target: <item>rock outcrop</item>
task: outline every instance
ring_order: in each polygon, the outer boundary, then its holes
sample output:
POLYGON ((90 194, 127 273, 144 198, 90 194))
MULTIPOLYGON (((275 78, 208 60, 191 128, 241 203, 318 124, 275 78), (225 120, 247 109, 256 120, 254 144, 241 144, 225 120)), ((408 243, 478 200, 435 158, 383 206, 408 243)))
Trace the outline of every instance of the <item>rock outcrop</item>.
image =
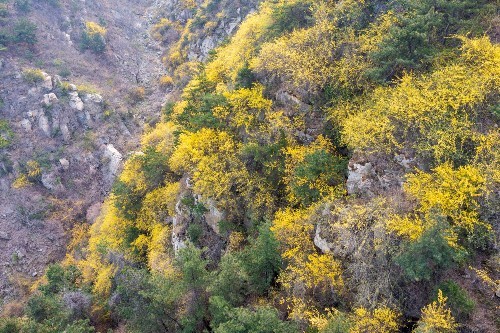
POLYGON ((409 152, 404 152, 391 158, 382 154, 361 155, 355 152, 349 162, 348 169, 348 176, 346 184, 348 193, 352 195, 369 198, 384 193, 385 191, 400 190, 404 181, 404 175, 419 166, 417 159, 409 152))

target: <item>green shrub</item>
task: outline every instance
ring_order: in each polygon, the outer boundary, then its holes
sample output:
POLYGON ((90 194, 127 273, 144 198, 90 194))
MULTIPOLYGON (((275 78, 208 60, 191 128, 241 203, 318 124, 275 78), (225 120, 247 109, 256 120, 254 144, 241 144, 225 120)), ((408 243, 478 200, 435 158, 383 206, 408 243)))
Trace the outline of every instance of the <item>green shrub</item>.
POLYGON ((248 281, 248 276, 243 262, 239 256, 231 253, 227 253, 222 258, 217 272, 213 274, 210 287, 211 297, 220 297, 231 306, 241 306, 250 293, 248 281))
MULTIPOLYGON (((459 33, 469 33, 471 30, 461 31, 478 14, 480 9, 485 7, 486 0, 458 0, 454 1, 440 0, 399 0, 392 3, 398 18, 398 23, 392 27, 389 33, 382 42, 379 48, 369 55, 377 66, 368 72, 368 76, 380 82, 390 80, 403 72, 412 70, 419 71, 428 69, 431 65, 433 57, 444 47, 450 46, 449 44, 458 42, 457 40, 449 37, 459 33)), ((478 31, 478 35, 484 32, 478 31)))
POLYGON ((83 50, 88 49, 89 49, 96 53, 100 53, 104 52, 106 45, 104 38, 102 36, 98 35, 91 36, 85 32, 82 33, 81 42, 81 46, 83 50))
POLYGON ((81 46, 82 50, 89 49, 95 53, 103 53, 106 47, 106 42, 105 37, 106 33, 106 29, 98 24, 94 22, 86 22, 86 29, 82 32, 81 39, 81 46))
POLYGON ((21 330, 21 325, 20 320, 12 318, 0 318, 0 333, 19 333, 21 330))
POLYGON ((259 233, 256 239, 250 241, 250 246, 246 248, 242 254, 243 256, 243 264, 247 272, 251 291, 257 294, 262 295, 266 293, 278 275, 282 267, 282 259, 279 250, 279 244, 274 235, 270 229, 271 223, 265 223, 258 228, 259 233))
POLYGON ((309 1, 298 1, 291 3, 285 3, 274 8, 272 15, 274 21, 273 25, 269 28, 271 36, 279 36, 287 32, 291 32, 291 31, 309 26, 313 23, 312 13, 311 9, 312 3, 309 1))
POLYGON ((14 136, 14 134, 7 121, 3 120, 0 120, 0 149, 3 149, 9 147, 14 136))
MULTIPOLYGON (((220 317, 225 318, 226 320, 214 328, 213 333, 245 333, 249 332, 270 333, 288 333, 299 332, 299 331, 294 323, 283 321, 279 318, 279 313, 275 308, 266 306, 254 308, 254 310, 246 308, 222 308, 220 317)), ((218 303, 213 302, 211 307, 217 307, 218 303)))
POLYGON ((54 296, 47 296, 38 294, 31 297, 28 302, 26 308, 26 312, 28 317, 38 322, 40 322, 54 318, 62 315, 63 310, 61 305, 54 296))
POLYGON ((448 297, 447 303, 451 310, 453 315, 458 319, 463 318, 461 319, 467 318, 471 314, 475 307, 475 303, 468 295, 466 291, 462 288, 455 282, 451 280, 447 280, 439 284, 436 288, 435 294, 437 295, 437 290, 441 290, 444 296, 448 297))
POLYGON ((202 226, 198 223, 192 223, 188 226, 187 231, 187 233, 189 240, 195 244, 198 244, 198 242, 203 233, 203 231, 202 226))
POLYGON ((33 23, 26 19, 22 19, 15 24, 13 28, 13 33, 11 37, 12 38, 12 42, 17 43, 25 43, 29 45, 33 45, 37 43, 37 38, 36 33, 38 28, 35 23, 33 23))
POLYGON ((464 253, 451 246, 446 239, 446 229, 440 222, 435 226, 427 231, 416 241, 410 243, 403 247, 403 251, 396 259, 397 264, 401 267, 408 278, 415 281, 425 280, 429 281, 434 276, 446 269, 452 266, 464 256, 464 253))
POLYGON ((184 294, 181 281, 163 276, 162 274, 155 275, 151 275, 148 271, 130 268, 127 268, 117 276, 116 301, 113 308, 120 317, 127 320, 127 332, 133 333, 150 332, 176 332, 179 328, 179 324, 176 312, 178 309, 178 301, 184 294))
POLYGON ((64 67, 66 66, 62 67, 61 68, 58 72, 58 75, 62 77, 63 78, 69 78, 67 77, 71 76, 71 72, 68 67, 64 67))
POLYGON ((248 88, 248 89, 252 87, 252 86, 256 80, 255 76, 251 69, 249 68, 249 64, 245 63, 244 67, 243 67, 238 71, 236 80, 235 85, 235 89, 248 88))
POLYGON ((47 284, 40 286, 39 289, 44 295, 56 294, 60 292, 75 289, 77 281, 81 275, 81 273, 76 266, 70 265, 72 266, 65 267, 58 264, 54 264, 49 266, 46 272, 45 276, 47 279, 47 284))
POLYGON ((143 193, 136 193, 134 186, 131 186, 124 182, 119 180, 116 180, 112 188, 112 192, 115 197, 115 206, 125 218, 132 220, 136 217, 139 211, 142 206, 143 193))
POLYGON ((338 312, 329 319, 327 325, 319 332, 324 333, 342 333, 349 332, 351 324, 349 320, 349 318, 346 314, 339 312, 338 312))
POLYGON ((294 176, 290 185, 294 196, 300 199, 305 207, 319 200, 323 195, 320 188, 314 186, 320 180, 330 186, 334 186, 340 184, 344 181, 345 174, 347 167, 347 161, 345 158, 331 154, 325 150, 321 149, 307 155, 302 162, 297 165, 294 170, 294 176))

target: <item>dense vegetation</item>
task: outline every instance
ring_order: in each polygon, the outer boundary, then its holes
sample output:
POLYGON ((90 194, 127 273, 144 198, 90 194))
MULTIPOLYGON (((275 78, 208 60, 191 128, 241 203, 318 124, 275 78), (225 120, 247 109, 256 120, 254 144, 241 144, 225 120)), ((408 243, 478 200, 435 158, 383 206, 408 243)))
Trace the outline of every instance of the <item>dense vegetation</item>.
POLYGON ((0 320, 0 332, 92 332, 95 327, 113 329, 123 324, 128 332, 321 332, 427 332, 450 333, 471 322, 476 300, 483 300, 494 318, 495 299, 470 294, 456 278, 469 266, 492 288, 498 288, 498 281, 476 265, 479 257, 495 262, 500 180, 499 118, 500 48, 488 33, 498 14, 495 0, 404 0, 384 1, 272 0, 262 2, 257 12, 248 16, 230 41, 221 46, 185 87, 179 100, 166 105, 162 121, 147 130, 142 140, 142 152, 131 155, 94 225, 75 229, 65 262, 51 267, 26 306, 25 317, 0 320), (402 185, 372 193, 347 193, 346 184, 349 159, 361 156, 376 161, 392 161, 399 155, 411 156, 416 166, 403 170, 402 185), (329 250, 318 249, 317 236, 327 238, 329 250))

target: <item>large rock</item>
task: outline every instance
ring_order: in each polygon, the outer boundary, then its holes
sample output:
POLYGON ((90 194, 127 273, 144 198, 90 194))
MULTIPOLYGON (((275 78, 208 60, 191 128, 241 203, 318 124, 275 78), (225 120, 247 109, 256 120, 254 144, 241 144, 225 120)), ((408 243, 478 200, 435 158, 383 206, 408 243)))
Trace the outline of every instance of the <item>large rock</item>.
POLYGON ((39 117, 39 126, 40 128, 44 133, 47 137, 51 137, 51 133, 49 121, 46 115, 45 114, 41 114, 39 117))
POLYGON ((69 103, 70 107, 79 111, 83 111, 84 107, 84 103, 83 102, 80 98, 77 91, 73 91, 69 93, 70 99, 69 103))
POLYGON ((206 204, 208 210, 204 215, 206 224, 217 234, 220 235, 220 231, 219 224, 224 218, 225 214, 219 210, 216 206, 215 202, 213 200, 209 200, 206 204))
POLYGON ((376 177, 375 171, 372 164, 369 162, 363 164, 357 163, 349 163, 348 170, 348 178, 346 183, 348 194, 352 195, 359 194, 372 195, 374 194, 373 190, 374 180, 376 177))
POLYGON ((176 204, 175 209, 176 213, 172 220, 172 233, 171 240, 175 255, 179 250, 186 247, 186 229, 189 219, 189 218, 186 214, 182 209, 182 202, 180 199, 176 204))
POLYGON ((314 241, 315 246, 319 248, 323 253, 330 253, 331 251, 331 245, 326 239, 322 237, 321 232, 321 228, 319 224, 318 224, 316 228, 315 234, 314 241))
POLYGON ((408 152, 402 153, 395 156, 391 156, 381 153, 363 154, 355 152, 349 162, 348 171, 347 188, 348 194, 366 197, 371 197, 382 194, 388 191, 401 190, 404 180, 405 174, 412 171, 418 165, 418 161, 408 152))
POLYGON ((123 158, 121 153, 111 144, 107 144, 105 148, 103 156, 107 159, 109 160, 108 167, 108 171, 106 175, 105 173, 105 177, 110 181, 112 181, 118 174, 121 167, 122 161, 123 158))
POLYGON ((211 50, 215 48, 217 44, 217 40, 212 36, 207 36, 203 41, 201 45, 201 51, 203 56, 205 57, 211 50))
POLYGON ((60 160, 59 158, 59 162, 61 166, 64 170, 68 170, 70 165, 69 161, 65 158, 61 158, 60 160))
POLYGON ((51 172, 45 173, 42 174, 41 181, 44 187, 52 191, 59 191, 64 189, 64 188, 60 181, 57 173, 52 171, 51 172))
POLYGON ((24 119, 20 121, 19 124, 26 132, 31 132, 32 128, 32 126, 31 122, 27 119, 24 119))
POLYGON ((50 76, 46 73, 43 72, 44 80, 43 78, 42 88, 44 88, 46 90, 51 91, 53 88, 53 84, 51 76, 50 76))
POLYGON ((99 215, 101 210, 102 203, 100 202, 96 202, 93 204, 87 209, 86 214, 86 218, 87 222, 91 224, 95 222, 99 215))
POLYGON ((71 139, 71 135, 68 127, 66 123, 62 123, 60 127, 61 133, 64 141, 67 142, 71 139))
MULTIPOLYGON (((231 35, 235 28, 241 23, 242 19, 241 15, 237 17, 232 19, 228 24, 224 24, 224 27, 223 27, 227 35, 231 35)), ((237 11, 239 15, 241 10, 239 7, 237 11)))
POLYGON ((82 99, 84 103, 93 103, 100 104, 103 102, 103 98, 101 95, 97 94, 85 94, 82 99))
POLYGON ((281 102, 282 104, 288 108, 289 108, 289 112, 293 110, 296 110, 305 113, 309 112, 312 108, 312 106, 302 101, 297 97, 286 91, 282 89, 277 92, 275 96, 277 101, 281 102))
POLYGON ((45 94, 43 100, 42 99, 42 104, 47 107, 49 107, 53 105, 57 100, 58 102, 58 100, 57 96, 53 93, 48 93, 50 94, 45 94))
POLYGON ((2 231, 0 231, 0 240, 9 240, 11 239, 10 235, 6 232, 2 231))

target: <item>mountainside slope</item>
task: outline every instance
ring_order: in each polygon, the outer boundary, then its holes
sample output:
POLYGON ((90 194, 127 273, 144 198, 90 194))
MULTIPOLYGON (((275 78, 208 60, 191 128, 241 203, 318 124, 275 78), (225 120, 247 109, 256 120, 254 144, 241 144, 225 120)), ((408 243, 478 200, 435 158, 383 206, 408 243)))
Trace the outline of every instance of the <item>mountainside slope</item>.
MULTIPOLYGON (((104 138, 104 177, 111 188, 91 226, 75 226, 64 262, 50 266, 24 307, 0 322, 0 329, 51 331, 182 332, 418 332, 498 332, 499 280, 498 252, 500 188, 500 153, 499 144, 500 48, 498 44, 498 1, 461 0, 329 1, 325 0, 265 1, 185 1, 155 1, 156 18, 150 21, 152 35, 163 47, 156 52, 166 65, 149 100, 141 101, 140 78, 153 75, 138 74, 127 105, 115 102, 143 118, 150 117, 139 145, 125 144, 123 149, 130 151, 120 172, 118 154, 104 138), (161 100, 162 88, 168 93, 159 119, 142 107, 161 100)), ((49 122, 48 112, 71 123, 79 122, 62 111, 78 103, 70 86, 68 98, 41 112, 49 122)), ((50 183, 34 162, 27 161, 23 171, 27 181, 50 183)), ((89 43, 99 49, 105 24, 86 25, 89 43)), ((82 91, 83 110, 102 112, 98 95, 82 91)), ((119 14, 107 27, 109 34, 120 26, 119 14)), ((121 44, 116 40, 107 46, 107 52, 121 44)), ((64 175, 66 162, 61 160, 59 174, 64 175)), ((38 125, 43 128, 46 121, 38 113, 38 125)), ((144 72, 158 68, 158 61, 144 72)), ((135 123, 125 118, 124 127, 135 123)))
MULTIPOLYGON (((1 14, 0 41, 4 46, 0 56, 0 115, 2 142, 0 149, 0 207, 0 261, 2 268, 0 279, 0 294, 4 303, 12 299, 20 299, 29 292, 30 283, 42 276, 47 264, 63 259, 70 232, 75 225, 92 223, 99 213, 101 203, 108 193, 126 155, 138 147, 143 127, 158 120, 165 101, 175 88, 171 85, 165 86, 160 79, 168 72, 160 60, 167 44, 162 45, 150 36, 151 28, 161 17, 167 3, 147 0, 116 3, 107 1, 3 1, 0 5, 1 14), (92 49, 93 44, 84 44, 89 22, 97 23, 105 29, 103 49, 92 49)), ((183 10, 173 7, 172 15, 183 10)), ((193 13, 185 13, 184 17, 191 17, 193 13)))

